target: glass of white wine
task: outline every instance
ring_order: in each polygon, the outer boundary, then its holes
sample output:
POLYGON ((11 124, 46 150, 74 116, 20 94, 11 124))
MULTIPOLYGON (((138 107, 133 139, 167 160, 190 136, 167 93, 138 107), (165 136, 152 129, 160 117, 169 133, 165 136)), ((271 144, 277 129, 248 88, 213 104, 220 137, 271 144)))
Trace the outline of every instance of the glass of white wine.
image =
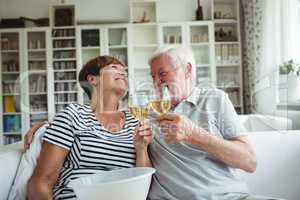
POLYGON ((149 101, 148 96, 146 93, 142 92, 134 92, 133 94, 129 95, 129 110, 136 119, 140 121, 144 121, 148 117, 149 107, 148 105, 149 101))
POLYGON ((151 97, 150 106, 152 110, 160 114, 164 114, 169 112, 171 108, 171 99, 168 88, 165 86, 163 87, 162 87, 160 92, 159 93, 155 92, 154 93, 151 97))

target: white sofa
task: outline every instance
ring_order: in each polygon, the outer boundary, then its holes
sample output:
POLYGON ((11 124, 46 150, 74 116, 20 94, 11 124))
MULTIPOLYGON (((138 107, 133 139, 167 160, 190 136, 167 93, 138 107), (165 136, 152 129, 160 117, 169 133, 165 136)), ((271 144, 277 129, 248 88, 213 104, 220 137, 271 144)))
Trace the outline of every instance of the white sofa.
POLYGON ((292 130, 292 120, 285 117, 274 116, 272 115, 252 114, 248 114, 246 115, 240 115, 238 116, 240 121, 249 132, 268 131, 288 130, 292 130))
MULTIPOLYGON (((270 196, 284 198, 290 200, 299 200, 300 198, 300 131, 295 131, 277 132, 253 132, 249 133, 250 138, 256 150, 258 162, 258 168, 254 174, 250 174, 244 173, 245 179, 249 186, 251 193, 258 195, 270 196)), ((6 199, 16 171, 21 155, 20 147, 21 147, 20 143, 0 148, 0 200, 4 200, 6 199)))

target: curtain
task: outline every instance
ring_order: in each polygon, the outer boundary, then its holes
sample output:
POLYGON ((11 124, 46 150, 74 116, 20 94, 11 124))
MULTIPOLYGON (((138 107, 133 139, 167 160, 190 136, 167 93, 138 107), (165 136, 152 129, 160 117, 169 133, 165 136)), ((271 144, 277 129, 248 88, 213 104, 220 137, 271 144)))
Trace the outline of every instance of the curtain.
POLYGON ((243 59, 244 93, 245 113, 258 113, 275 115, 277 109, 278 97, 278 72, 279 66, 284 59, 284 54, 285 50, 282 46, 284 38, 282 33, 283 31, 283 24, 287 22, 282 19, 288 19, 282 17, 284 5, 288 0, 241 0, 242 12, 243 59))

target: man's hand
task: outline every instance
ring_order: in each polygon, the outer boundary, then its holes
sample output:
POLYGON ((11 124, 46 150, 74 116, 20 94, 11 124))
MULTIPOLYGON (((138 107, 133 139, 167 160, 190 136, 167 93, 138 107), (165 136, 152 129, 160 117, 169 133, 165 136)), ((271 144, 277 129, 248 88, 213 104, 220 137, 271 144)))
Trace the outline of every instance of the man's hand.
POLYGON ((191 120, 184 116, 172 113, 167 113, 169 114, 164 114, 158 117, 157 120, 158 121, 161 132, 165 134, 165 139, 167 143, 174 143, 188 140, 189 135, 191 135, 196 127, 196 126, 191 120))
POLYGON ((46 122, 41 122, 39 123, 35 123, 27 132, 24 137, 23 151, 25 151, 29 148, 31 143, 32 143, 34 135, 39 128, 46 124, 46 122))
POLYGON ((142 122, 140 122, 140 124, 138 128, 136 129, 134 137, 134 143, 136 151, 140 151, 147 150, 148 144, 150 144, 152 141, 152 132, 150 127, 148 123, 142 122))

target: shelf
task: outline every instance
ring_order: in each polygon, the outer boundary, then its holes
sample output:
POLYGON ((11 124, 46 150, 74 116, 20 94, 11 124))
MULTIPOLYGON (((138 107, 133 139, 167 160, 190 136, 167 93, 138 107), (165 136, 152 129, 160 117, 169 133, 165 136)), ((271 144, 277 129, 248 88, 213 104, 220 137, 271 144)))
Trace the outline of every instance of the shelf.
POLYGON ((242 65, 240 64, 235 63, 227 64, 220 64, 216 63, 216 67, 222 68, 222 67, 226 68, 224 67, 239 67, 242 65))
POLYGON ((72 83, 77 82, 77 80, 54 80, 55 83, 72 83))
POLYGON ((1 53, 19 53, 19 50, 1 50, 1 53))
POLYGON ((56 30, 67 29, 75 29, 75 26, 53 26, 52 30, 56 30))
POLYGON ((22 136, 22 133, 20 132, 3 132, 3 136, 9 136, 7 137, 12 136, 22 136))
POLYGON ((52 40, 73 40, 74 39, 75 41, 76 37, 74 36, 68 36, 64 37, 52 37, 52 40))
POLYGON ((1 95, 6 96, 19 96, 21 94, 19 93, 4 93, 1 95))
POLYGON ((77 103, 77 101, 67 101, 65 102, 55 102, 55 105, 65 105, 66 104, 77 103))
POLYGON ((33 115, 47 114, 49 113, 46 111, 31 111, 30 114, 33 115))
POLYGON ((43 95, 47 95, 47 92, 32 92, 28 94, 31 96, 43 95))
POLYGON ((89 46, 85 47, 81 47, 82 50, 99 50, 102 48, 99 46, 89 46))
POLYGON ((170 47, 178 47, 182 46, 182 43, 164 43, 162 44, 170 47))
POLYGON ((76 58, 61 58, 57 59, 53 59, 53 62, 58 61, 76 61, 76 58))
POLYGON ((202 42, 204 43, 191 43, 191 46, 208 46, 211 44, 207 42, 202 42))
POLYGON ((2 80, 3 83, 8 84, 10 83, 17 84, 19 83, 19 79, 18 81, 16 80, 2 80))
POLYGON ((158 44, 139 44, 137 45, 133 45, 134 48, 154 48, 158 47, 158 44))
POLYGON ((67 47, 63 48, 53 48, 53 51, 61 51, 72 50, 76 50, 76 48, 74 47, 67 47))
POLYGON ((21 73, 19 72, 2 72, 3 75, 19 75, 21 73))
POLYGON ((142 26, 156 26, 159 24, 155 22, 146 22, 144 23, 133 23, 132 25, 137 27, 142 26))
POLYGON ((240 89, 240 86, 217 86, 217 88, 224 89, 240 89))
POLYGON ((46 62, 46 59, 44 58, 32 58, 28 59, 28 62, 46 62))
POLYGON ((214 43, 217 45, 238 45, 241 43, 237 41, 219 41, 214 43))
POLYGON ((52 71, 56 72, 75 72, 78 70, 74 69, 57 69, 52 71))
POLYGON ((28 49, 28 52, 45 52, 47 50, 45 49, 28 49))
POLYGON ((112 45, 108 47, 111 49, 122 49, 127 48, 127 45, 112 45))
POLYGON ((199 63, 201 64, 196 64, 197 67, 210 67, 210 64, 208 63, 199 63))
POLYGON ((196 67, 199 68, 209 68, 210 66, 210 64, 197 64, 196 67))
POLYGON ((235 1, 233 0, 229 1, 231 0, 214 0, 214 3, 217 4, 225 4, 234 5, 235 3, 235 1))
POLYGON ((4 112, 3 115, 7 116, 8 115, 21 115, 21 112, 4 112))
POLYGON ((28 73, 31 74, 46 74, 47 72, 47 70, 28 70, 28 73))
POLYGON ((77 91, 55 91, 54 94, 70 94, 77 93, 77 91))
POLYGON ((235 24, 239 22, 235 19, 215 19, 214 21, 213 19, 214 23, 221 24, 235 24))

